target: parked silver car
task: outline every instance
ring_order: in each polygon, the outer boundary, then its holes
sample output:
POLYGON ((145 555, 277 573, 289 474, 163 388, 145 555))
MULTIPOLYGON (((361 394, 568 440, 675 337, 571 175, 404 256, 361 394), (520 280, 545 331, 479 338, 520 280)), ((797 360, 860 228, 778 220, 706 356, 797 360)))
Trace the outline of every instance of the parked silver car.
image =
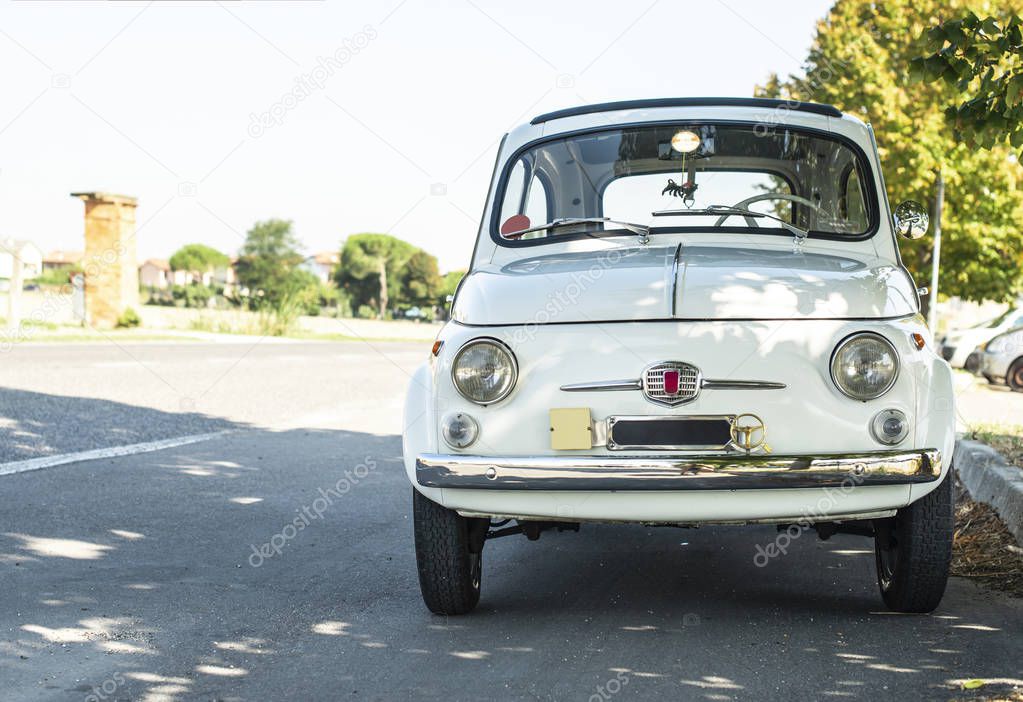
POLYGON ((979 348, 981 354, 979 372, 990 382, 994 384, 1006 384, 1014 391, 1023 392, 1023 327, 1018 327, 993 338, 979 348))
POLYGON ((975 374, 980 371, 980 354, 978 347, 1001 334, 1023 325, 1023 306, 1014 306, 995 318, 967 328, 952 330, 938 339, 938 353, 955 368, 962 368, 975 374))

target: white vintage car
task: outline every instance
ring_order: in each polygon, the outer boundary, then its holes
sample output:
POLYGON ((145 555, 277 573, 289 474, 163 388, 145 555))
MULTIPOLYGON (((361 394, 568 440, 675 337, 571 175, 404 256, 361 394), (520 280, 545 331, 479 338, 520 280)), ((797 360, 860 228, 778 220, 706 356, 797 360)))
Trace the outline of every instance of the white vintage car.
POLYGON ((919 292, 900 260, 896 233, 917 239, 927 228, 927 212, 911 201, 891 211, 870 126, 827 105, 734 98, 687 98, 632 101, 580 107, 542 115, 508 133, 501 145, 471 263, 428 360, 412 377, 404 415, 404 463, 413 491, 415 547, 424 602, 434 613, 459 614, 473 610, 480 597, 482 552, 488 539, 518 533, 535 540, 546 529, 577 529, 582 522, 618 522, 659 525, 758 524, 874 537, 880 593, 890 609, 925 613, 938 606, 946 585, 953 529, 954 396, 950 367, 937 354, 919 307, 919 292))

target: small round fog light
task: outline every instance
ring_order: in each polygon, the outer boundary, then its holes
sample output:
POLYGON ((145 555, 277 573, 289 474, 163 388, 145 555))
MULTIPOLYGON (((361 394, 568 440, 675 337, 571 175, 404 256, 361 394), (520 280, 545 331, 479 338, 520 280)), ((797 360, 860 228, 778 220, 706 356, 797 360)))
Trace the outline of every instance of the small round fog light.
POLYGON ((479 428, 475 419, 466 413, 457 412, 445 415, 442 419, 442 434, 445 442, 454 448, 463 449, 473 444, 478 436, 479 428))
POLYGON ((871 433, 878 442, 888 445, 896 445, 905 439, 909 431, 909 424, 906 416, 902 411, 895 409, 888 409, 880 412, 874 417, 871 423, 871 433))

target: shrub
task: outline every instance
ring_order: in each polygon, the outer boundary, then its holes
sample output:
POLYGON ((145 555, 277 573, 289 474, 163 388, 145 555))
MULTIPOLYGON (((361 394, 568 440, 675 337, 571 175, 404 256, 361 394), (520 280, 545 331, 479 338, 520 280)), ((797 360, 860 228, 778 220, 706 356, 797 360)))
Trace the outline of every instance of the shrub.
POLYGON ((136 311, 132 308, 126 308, 117 320, 116 325, 119 328, 133 328, 141 325, 141 320, 136 311))

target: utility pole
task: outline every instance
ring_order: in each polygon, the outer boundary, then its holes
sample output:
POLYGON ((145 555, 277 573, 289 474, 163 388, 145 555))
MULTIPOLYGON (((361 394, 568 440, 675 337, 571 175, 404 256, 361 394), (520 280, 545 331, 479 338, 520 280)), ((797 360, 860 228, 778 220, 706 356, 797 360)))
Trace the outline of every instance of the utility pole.
POLYGON ((937 334, 937 310, 939 273, 941 242, 941 226, 944 192, 944 185, 942 171, 940 166, 937 173, 934 209, 934 241, 932 259, 932 268, 931 283, 929 293, 928 318, 928 325, 932 334, 937 334))

